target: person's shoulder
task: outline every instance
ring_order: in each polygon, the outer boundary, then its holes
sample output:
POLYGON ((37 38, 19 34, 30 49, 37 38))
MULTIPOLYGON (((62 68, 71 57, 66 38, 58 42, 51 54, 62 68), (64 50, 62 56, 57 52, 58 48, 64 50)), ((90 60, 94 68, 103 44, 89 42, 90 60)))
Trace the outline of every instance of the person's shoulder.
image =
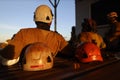
POLYGON ((19 30, 34 30, 35 29, 36 30, 38 28, 23 28, 19 30))
POLYGON ((63 35, 56 31, 50 31, 50 33, 59 37, 63 37, 63 35))
POLYGON ((93 35, 100 35, 96 32, 88 32, 88 34, 93 35))
POLYGON ((92 32, 81 32, 80 35, 85 35, 94 34, 92 32))
POLYGON ((114 24, 119 25, 120 25, 120 22, 117 22, 114 24))
POLYGON ((19 32, 23 32, 30 31, 35 31, 40 29, 34 28, 23 28, 19 30, 19 32))

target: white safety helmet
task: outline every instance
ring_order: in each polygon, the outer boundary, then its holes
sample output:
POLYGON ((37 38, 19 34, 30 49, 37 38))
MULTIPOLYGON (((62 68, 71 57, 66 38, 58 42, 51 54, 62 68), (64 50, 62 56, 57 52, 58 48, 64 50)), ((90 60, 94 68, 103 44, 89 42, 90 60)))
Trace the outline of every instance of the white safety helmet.
POLYGON ((118 17, 118 14, 115 12, 110 12, 107 16, 112 18, 113 17, 118 17))
POLYGON ((37 7, 34 13, 34 21, 38 21, 47 23, 51 23, 53 18, 53 14, 51 8, 46 5, 41 5, 37 7))
POLYGON ((29 71, 33 71, 44 70, 49 69, 53 67, 53 59, 52 54, 50 48, 46 45, 40 42, 36 42, 38 43, 34 43, 27 47, 26 51, 25 52, 23 60, 23 70, 29 71))

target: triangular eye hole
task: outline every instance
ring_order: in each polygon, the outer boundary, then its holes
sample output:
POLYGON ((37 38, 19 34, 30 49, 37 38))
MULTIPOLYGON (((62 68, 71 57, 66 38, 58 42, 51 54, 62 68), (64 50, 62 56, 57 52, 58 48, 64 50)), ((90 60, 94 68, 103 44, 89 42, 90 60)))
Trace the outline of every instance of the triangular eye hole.
POLYGON ((88 58, 88 56, 85 52, 82 54, 82 58, 88 58))
POLYGON ((49 15, 48 17, 47 15, 46 20, 50 20, 49 15))
POLYGON ((51 62, 52 61, 49 55, 47 58, 47 62, 51 62))

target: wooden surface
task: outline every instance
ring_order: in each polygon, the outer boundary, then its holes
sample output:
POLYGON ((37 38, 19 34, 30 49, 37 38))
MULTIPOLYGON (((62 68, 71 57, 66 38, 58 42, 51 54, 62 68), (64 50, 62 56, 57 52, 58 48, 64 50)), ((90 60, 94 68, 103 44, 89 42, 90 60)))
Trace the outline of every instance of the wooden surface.
POLYGON ((0 80, 80 80, 78 79, 83 80, 114 80, 109 77, 110 75, 111 77, 112 72, 117 73, 112 75, 117 79, 113 79, 116 80, 120 80, 120 76, 119 76, 115 74, 120 74, 120 61, 116 59, 112 58, 104 60, 104 62, 100 63, 85 63, 87 64, 79 63, 81 65, 77 66, 77 67, 74 66, 77 64, 78 65, 78 63, 76 63, 73 60, 64 59, 60 58, 55 58, 55 60, 53 68, 48 70, 40 71, 23 71, 20 65, 21 64, 17 64, 13 66, 7 67, 0 66, 0 80), (96 72, 96 74, 93 73, 96 72), (118 68, 118 72, 117 70, 118 68))

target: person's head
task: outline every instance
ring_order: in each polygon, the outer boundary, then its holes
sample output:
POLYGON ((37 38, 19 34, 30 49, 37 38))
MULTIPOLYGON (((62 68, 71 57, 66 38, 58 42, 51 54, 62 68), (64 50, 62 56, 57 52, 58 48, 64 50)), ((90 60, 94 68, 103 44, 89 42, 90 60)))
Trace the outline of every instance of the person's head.
POLYGON ((53 14, 51 8, 46 5, 41 5, 36 8, 35 12, 34 12, 34 20, 37 26, 39 28, 39 27, 44 29, 45 26, 47 29, 50 29, 50 26, 52 22, 52 19, 53 19, 53 14), (42 25, 41 25, 42 24, 42 25), (41 27, 42 26, 42 27, 41 27))
POLYGON ((85 18, 83 23, 81 24, 82 26, 82 31, 85 32, 96 32, 97 30, 96 25, 97 27, 96 21, 92 19, 85 18))
POLYGON ((108 20, 112 23, 117 22, 118 15, 117 12, 111 12, 107 14, 107 16, 108 20))

